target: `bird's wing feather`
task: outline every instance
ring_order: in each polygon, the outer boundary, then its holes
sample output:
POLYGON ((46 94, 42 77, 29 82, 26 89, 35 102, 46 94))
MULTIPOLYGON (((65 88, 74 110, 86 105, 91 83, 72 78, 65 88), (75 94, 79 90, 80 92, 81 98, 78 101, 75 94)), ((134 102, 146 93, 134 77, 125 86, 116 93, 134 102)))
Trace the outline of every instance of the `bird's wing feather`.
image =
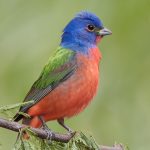
MULTIPOLYGON (((51 57, 50 58, 48 62, 43 69, 40 76, 36 82, 34 83, 24 100, 25 101, 29 101, 33 100, 34 102, 21 107, 20 110, 22 112, 26 112, 27 110, 38 102, 48 94, 54 89, 62 82, 69 78, 74 72, 75 71, 77 66, 76 59, 76 53, 73 51, 59 47, 55 52, 53 56, 51 57)), ((17 120, 18 116, 17 117, 16 115, 15 120, 17 120)))

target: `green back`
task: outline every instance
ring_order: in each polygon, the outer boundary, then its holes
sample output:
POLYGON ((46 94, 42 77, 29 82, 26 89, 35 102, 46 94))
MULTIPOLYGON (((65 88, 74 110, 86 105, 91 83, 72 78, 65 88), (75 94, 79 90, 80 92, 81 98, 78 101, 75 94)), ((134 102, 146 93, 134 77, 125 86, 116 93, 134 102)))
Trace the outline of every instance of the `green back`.
MULTIPOLYGON (((31 107, 38 102, 47 95, 58 86, 59 86, 59 84, 66 80, 73 74, 76 69, 77 65, 76 60, 76 52, 75 52, 71 50, 62 48, 63 47, 58 47, 54 54, 49 58, 48 62, 44 67, 38 79, 33 85, 24 100, 25 101, 29 101, 33 100, 35 102, 31 104, 28 104, 20 108, 21 113, 22 112, 25 112, 31 107)), ((15 116, 15 120, 17 121, 21 119, 23 117, 19 114, 15 116)))
POLYGON ((41 89, 45 88, 49 85, 53 83, 58 82, 68 73, 73 69, 75 61, 75 52, 67 49, 61 48, 63 47, 58 47, 58 49, 57 49, 52 57, 50 57, 47 63, 43 69, 39 78, 34 84, 33 87, 41 89))

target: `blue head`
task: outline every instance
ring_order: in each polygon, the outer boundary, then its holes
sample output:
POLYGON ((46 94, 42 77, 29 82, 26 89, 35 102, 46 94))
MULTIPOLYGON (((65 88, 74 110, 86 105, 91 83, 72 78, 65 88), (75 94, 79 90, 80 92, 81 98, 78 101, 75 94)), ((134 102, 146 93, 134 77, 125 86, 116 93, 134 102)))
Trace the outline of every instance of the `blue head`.
POLYGON ((96 47, 97 41, 105 35, 107 35, 111 34, 111 31, 103 27, 103 25, 100 19, 94 14, 86 11, 81 11, 83 12, 78 13, 68 24, 64 29, 63 31, 61 43, 60 45, 65 48, 80 52, 85 54, 89 52, 87 51, 92 48, 96 47))

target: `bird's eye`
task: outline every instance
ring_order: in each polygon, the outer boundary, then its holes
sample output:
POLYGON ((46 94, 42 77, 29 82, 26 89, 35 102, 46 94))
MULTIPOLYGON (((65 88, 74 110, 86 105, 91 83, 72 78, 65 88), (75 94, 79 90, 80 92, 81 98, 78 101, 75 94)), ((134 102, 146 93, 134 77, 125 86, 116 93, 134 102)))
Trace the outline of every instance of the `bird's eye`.
POLYGON ((95 27, 94 25, 88 25, 87 28, 89 31, 94 31, 95 27))

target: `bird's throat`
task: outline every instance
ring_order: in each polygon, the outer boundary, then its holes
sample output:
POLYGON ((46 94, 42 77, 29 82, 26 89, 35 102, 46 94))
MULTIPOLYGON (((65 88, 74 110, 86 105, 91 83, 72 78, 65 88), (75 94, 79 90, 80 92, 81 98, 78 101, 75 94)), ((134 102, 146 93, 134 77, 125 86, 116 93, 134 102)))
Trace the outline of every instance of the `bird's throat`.
POLYGON ((97 36, 96 39, 96 44, 97 44, 101 41, 102 37, 101 36, 97 36))

